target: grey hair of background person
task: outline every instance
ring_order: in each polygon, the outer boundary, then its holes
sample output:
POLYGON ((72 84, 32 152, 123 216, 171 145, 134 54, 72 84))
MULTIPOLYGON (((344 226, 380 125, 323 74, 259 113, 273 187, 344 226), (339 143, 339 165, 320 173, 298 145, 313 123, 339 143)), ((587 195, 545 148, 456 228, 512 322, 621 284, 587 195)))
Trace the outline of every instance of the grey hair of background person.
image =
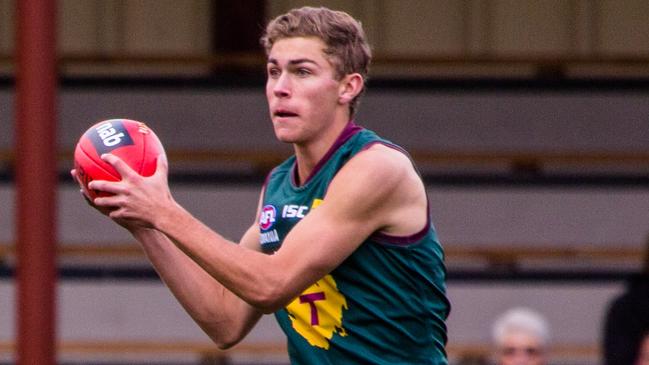
POLYGON ((550 330, 549 325, 545 317, 536 311, 529 308, 521 307, 515 307, 507 311, 498 317, 494 322, 492 329, 492 339, 496 345, 500 345, 504 340, 505 336, 514 333, 524 333, 538 338, 541 345, 546 346, 550 339, 550 330))

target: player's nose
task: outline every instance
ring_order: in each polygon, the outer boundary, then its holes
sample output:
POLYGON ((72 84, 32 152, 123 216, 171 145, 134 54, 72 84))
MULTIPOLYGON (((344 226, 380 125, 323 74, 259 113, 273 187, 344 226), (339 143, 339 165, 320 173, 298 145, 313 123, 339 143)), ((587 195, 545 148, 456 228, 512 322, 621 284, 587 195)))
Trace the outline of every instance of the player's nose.
POLYGON ((275 81, 273 85, 273 94, 277 97, 289 97, 291 94, 291 82, 290 78, 287 73, 284 73, 278 77, 275 81))

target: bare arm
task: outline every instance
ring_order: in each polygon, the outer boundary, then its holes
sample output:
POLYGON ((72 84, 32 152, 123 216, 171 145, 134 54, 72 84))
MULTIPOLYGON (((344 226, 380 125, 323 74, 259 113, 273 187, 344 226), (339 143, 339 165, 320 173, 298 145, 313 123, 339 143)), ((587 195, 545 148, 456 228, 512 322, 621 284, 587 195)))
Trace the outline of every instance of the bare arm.
MULTIPOLYGON (((402 153, 377 145, 357 155, 342 168, 330 185, 323 203, 293 228, 275 255, 266 255, 231 244, 221 236, 204 225, 173 200, 166 187, 159 177, 143 178, 135 174, 121 161, 114 156, 105 157, 122 175, 122 182, 92 181, 92 188, 118 194, 112 197, 98 198, 94 202, 100 206, 117 206, 111 213, 111 218, 137 220, 143 225, 149 225, 166 234, 188 256, 221 284, 254 307, 269 313, 281 308, 307 287, 335 268, 375 231, 397 234, 411 234, 422 228, 426 221, 426 201, 424 189, 408 159, 402 153), (303 249, 307 243, 309 250, 303 249), (154 215, 149 212, 161 212, 154 215)), ((166 165, 160 169, 166 174, 166 165)))
MULTIPOLYGON (((141 244, 147 256, 163 281, 186 311, 211 339, 222 349, 229 348, 245 337, 258 321, 263 313, 248 304, 223 286, 184 253, 164 234, 154 229, 138 228, 133 231, 133 235, 141 244)), ((252 250, 253 243, 258 242, 258 230, 253 224, 242 238, 239 247, 244 250, 252 250)))
MULTIPOLYGON (((237 343, 253 328, 263 313, 246 303, 218 282, 184 253, 164 234, 157 230, 132 224, 127 220, 118 220, 116 222, 128 229, 141 245, 146 255, 160 277, 187 312, 212 340, 222 349, 228 348, 237 343)), ((255 223, 244 234, 238 246, 246 250, 259 250, 259 229, 255 223)), ((108 215, 112 209, 99 207, 94 207, 104 214, 108 215)), ((72 175, 77 180, 76 171, 72 170, 72 175)))

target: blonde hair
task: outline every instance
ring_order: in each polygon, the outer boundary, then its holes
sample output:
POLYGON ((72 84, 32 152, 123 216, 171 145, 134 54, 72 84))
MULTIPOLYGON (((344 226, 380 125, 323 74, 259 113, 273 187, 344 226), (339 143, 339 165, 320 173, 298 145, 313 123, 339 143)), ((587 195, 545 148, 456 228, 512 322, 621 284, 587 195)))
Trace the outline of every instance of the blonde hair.
MULTIPOLYGON (((279 16, 269 22, 260 41, 268 56, 275 42, 284 38, 301 37, 316 37, 322 40, 326 47, 323 51, 335 69, 337 79, 341 79, 347 74, 359 73, 366 82, 368 76, 371 59, 371 50, 360 22, 344 12, 331 10, 327 8, 304 7, 291 10, 285 14, 279 16)), ((350 102, 350 115, 353 116, 358 104, 358 100, 363 91, 350 102)))

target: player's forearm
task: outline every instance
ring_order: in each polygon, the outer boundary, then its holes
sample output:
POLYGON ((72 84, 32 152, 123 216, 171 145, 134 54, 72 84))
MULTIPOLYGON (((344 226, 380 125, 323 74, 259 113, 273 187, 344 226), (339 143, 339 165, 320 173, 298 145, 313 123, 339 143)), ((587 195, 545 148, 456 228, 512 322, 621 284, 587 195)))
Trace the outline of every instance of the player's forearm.
POLYGON ((266 313, 273 312, 291 299, 287 296, 285 275, 281 274, 284 269, 274 261, 274 256, 261 253, 235 244, 227 240, 196 219, 183 208, 178 205, 164 215, 155 224, 158 229, 166 234, 175 244, 181 250, 215 279, 232 292, 251 305, 266 313))
MULTIPOLYGON (((132 232, 135 238, 140 242, 147 257, 163 281, 182 302, 190 302, 196 297, 200 296, 204 292, 209 292, 202 295, 209 296, 218 295, 215 289, 205 284, 200 285, 200 290, 196 290, 195 284, 201 282, 201 275, 198 271, 196 265, 188 258, 162 233, 152 229, 138 229, 132 232), (191 282, 193 285, 186 285, 191 282)), ((219 298, 213 297, 215 300, 219 298)))
POLYGON ((141 244, 147 256, 163 281, 188 313, 197 323, 214 341, 222 347, 227 347, 241 339, 246 334, 248 326, 245 322, 250 318, 245 308, 247 305, 217 282, 181 251, 161 232, 151 229, 138 229, 131 232, 141 244))

